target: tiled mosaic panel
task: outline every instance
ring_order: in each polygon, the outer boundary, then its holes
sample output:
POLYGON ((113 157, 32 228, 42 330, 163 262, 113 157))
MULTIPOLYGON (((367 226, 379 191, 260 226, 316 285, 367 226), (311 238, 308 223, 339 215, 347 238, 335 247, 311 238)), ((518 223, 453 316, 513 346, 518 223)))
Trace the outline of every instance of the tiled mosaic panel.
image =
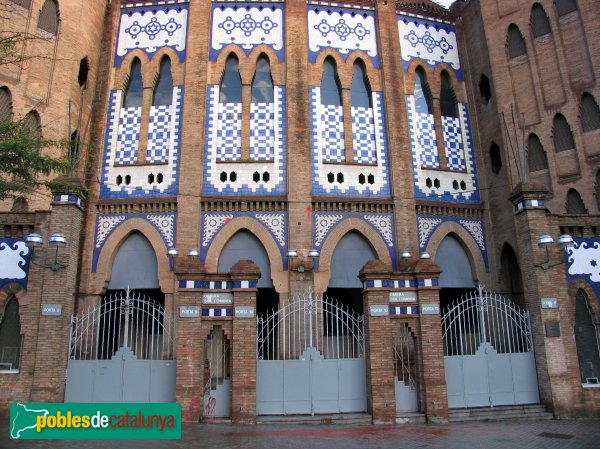
POLYGON ((355 9, 334 7, 330 6, 325 8, 317 5, 311 5, 307 6, 308 24, 309 50, 309 62, 315 63, 318 55, 322 50, 330 48, 335 49, 345 60, 352 51, 361 50, 369 56, 375 68, 379 68, 380 64, 377 45, 377 34, 375 28, 375 14, 373 10, 365 8, 355 9))
POLYGON ((372 108, 355 107, 351 107, 352 121, 354 159, 356 163, 365 164, 373 164, 377 163, 376 152, 375 129, 374 125, 373 112, 372 108))
POLYGON ((437 146, 437 141, 435 128, 434 117, 432 114, 416 113, 416 128, 415 128, 418 141, 422 167, 436 169, 440 167, 437 146))
POLYGON ((120 112, 118 139, 118 147, 115 160, 115 164, 121 165, 132 164, 136 162, 138 158, 138 152, 142 107, 133 107, 131 108, 122 108, 120 112))
POLYGON ((567 249, 567 271, 569 284, 579 280, 585 283, 593 288, 598 298, 600 298, 600 238, 575 238, 573 246, 567 249))
POLYGON ((460 121, 458 118, 442 116, 443 135, 447 166, 449 170, 456 171, 462 171, 466 170, 466 164, 464 155, 464 151, 462 139, 462 133, 460 125, 460 121))
MULTIPOLYGON (((309 94, 310 101, 309 106, 311 133, 312 183, 313 195, 370 198, 389 198, 390 194, 388 156, 383 97, 380 92, 374 92, 372 96, 373 108, 374 143, 373 148, 374 156, 364 156, 366 160, 373 159, 374 165, 360 164, 346 164, 344 159, 335 152, 337 162, 327 162, 332 153, 323 137, 329 130, 329 123, 323 119, 321 112, 323 106, 320 103, 320 87, 309 87, 309 94)), ((334 133, 338 133, 338 127, 344 125, 337 122, 333 129, 334 133)))
POLYGON ((218 121, 217 130, 217 161, 239 161, 241 158, 241 140, 242 118, 242 103, 219 103, 218 121))
POLYGON ((148 139, 148 145, 146 159, 147 163, 163 163, 167 161, 170 142, 171 128, 171 105, 165 105, 161 106, 151 106, 150 115, 148 139))
POLYGON ((459 53, 455 26, 445 23, 434 22, 406 16, 398 15, 398 27, 401 53, 404 72, 408 71, 412 60, 425 61, 433 70, 439 63, 445 63, 453 69, 458 79, 462 80, 463 76, 459 53))
MULTIPOLYGON (((168 147, 163 153, 163 160, 160 166, 147 160, 145 164, 137 165, 122 165, 117 163, 117 156, 119 156, 119 142, 124 136, 118 132, 120 119, 123 91, 115 90, 111 92, 107 119, 104 149, 104 157, 100 190, 100 198, 135 198, 153 196, 171 196, 177 194, 178 184, 178 172, 181 131, 181 119, 183 107, 184 88, 176 85, 173 92, 173 101, 168 114, 171 119, 169 126, 169 140, 168 147)), ((139 135, 136 141, 126 143, 137 147, 139 143, 139 135)))
POLYGON ((251 110, 250 139, 250 158, 254 161, 269 161, 273 159, 274 154, 275 128, 274 107, 274 103, 251 103, 251 110))
POLYGON ((253 49, 260 45, 267 45, 274 50, 280 62, 284 61, 285 56, 284 45, 284 5, 265 2, 253 2, 252 4, 215 2, 212 7, 211 37, 209 55, 210 61, 216 61, 223 48, 231 44, 241 47, 248 56, 253 49))
POLYGON ((323 153, 323 161, 328 162, 341 162, 345 161, 344 135, 344 128, 343 107, 332 105, 321 105, 321 109, 320 120, 322 125, 321 129, 321 133, 323 153))
POLYGON ((170 5, 156 5, 128 7, 124 4, 121 10, 118 37, 116 47, 114 65, 119 68, 123 60, 129 52, 138 49, 142 51, 151 59, 154 54, 162 48, 169 47, 175 50, 181 63, 185 61, 186 51, 188 13, 188 1, 184 0, 170 5))
POLYGON ((477 174, 467 104, 459 103, 458 107, 459 111, 458 128, 460 137, 454 136, 455 141, 461 139, 463 151, 461 156, 454 146, 445 150, 447 155, 452 155, 451 165, 448 170, 440 170, 427 165, 433 161, 433 147, 421 144, 422 114, 416 113, 413 95, 406 95, 406 101, 407 107, 414 179, 415 198, 422 200, 469 203, 480 203, 477 174), (455 168, 463 166, 462 169, 455 168))
POLYGON ((207 89, 206 110, 203 191, 204 195, 278 195, 285 194, 287 186, 286 112, 286 99, 285 88, 281 86, 275 86, 274 90, 273 117, 273 144, 270 158, 266 159, 266 147, 261 146, 251 150, 251 156, 260 154, 264 159, 245 162, 223 160, 219 157, 223 152, 219 145, 219 93, 219 85, 209 85, 207 89))

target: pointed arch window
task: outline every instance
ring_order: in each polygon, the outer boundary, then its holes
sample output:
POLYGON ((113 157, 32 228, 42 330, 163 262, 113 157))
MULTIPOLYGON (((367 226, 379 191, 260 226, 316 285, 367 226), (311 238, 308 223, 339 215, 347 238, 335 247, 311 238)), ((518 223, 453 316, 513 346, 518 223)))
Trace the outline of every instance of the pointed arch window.
POLYGON ((124 108, 142 107, 143 86, 141 68, 141 62, 137 57, 132 62, 129 77, 125 91, 124 100, 124 108))
POLYGON ((58 3, 54 0, 46 0, 41 10, 38 23, 38 27, 43 30, 55 36, 57 35, 58 31, 59 18, 59 14, 58 3))
POLYGON ((450 77, 446 71, 442 71, 441 76, 440 106, 441 110, 441 115, 445 117, 449 117, 458 118, 458 106, 455 92, 452 86, 450 77))
POLYGON ((31 0, 10 0, 15 4, 21 6, 25 8, 29 9, 31 2, 31 0))
POLYGON ((274 102, 274 86, 271 74, 269 61, 266 55, 262 55, 258 58, 257 62, 255 75, 252 84, 252 103, 268 103, 270 104, 274 102))
POLYGON ((580 115, 582 128, 584 132, 589 132, 595 130, 600 129, 600 109, 598 105, 593 96, 588 93, 584 93, 582 97, 581 104, 580 115))
POLYGON ((579 290, 576 295, 575 326, 574 332, 582 384, 586 384, 590 383, 594 384, 598 384, 600 377, 600 346, 598 333, 589 299, 583 290, 579 290))
POLYGON ((337 73, 336 65, 332 58, 327 58, 324 62, 320 91, 321 99, 321 104, 325 105, 340 106, 342 105, 341 85, 337 73))
POLYGON ((534 172, 547 169, 548 167, 547 158, 546 153, 540 140, 538 136, 533 133, 529 135, 527 149, 527 158, 528 162, 529 172, 534 172))
POLYGON ((171 62, 169 58, 165 56, 162 60, 160 66, 159 74, 154 91, 153 100, 153 106, 169 106, 172 104, 173 90, 173 82, 171 68, 171 62))
POLYGON ((0 371, 11 370, 19 370, 20 360, 22 340, 18 302, 16 296, 10 296, 7 302, 0 320, 0 371))
POLYGON ((13 115, 12 100, 12 96, 9 89, 3 86, 0 90, 0 123, 3 123, 12 121, 13 115))
POLYGON ((563 16, 569 13, 577 10, 578 8, 576 0, 556 0, 555 3, 556 8, 559 16, 563 16))
POLYGON ((519 29, 515 24, 511 24, 508 29, 507 39, 507 43, 509 58, 511 59, 527 54, 527 51, 525 41, 519 29))
POLYGON ((364 64, 361 60, 357 60, 354 64, 353 69, 353 75, 351 87, 351 101, 352 107, 371 108, 372 104, 371 92, 364 64))
POLYGON ((219 99, 220 103, 242 103, 242 83, 239 68, 239 62, 237 57, 235 54, 231 54, 228 58, 225 65, 225 71, 220 88, 220 97, 219 99))
POLYGON ((427 81, 426 75, 424 71, 421 67, 417 67, 416 72, 414 92, 415 104, 416 112, 426 114, 432 114, 432 100, 431 91, 427 81))
POLYGON ((586 215, 588 213, 584 203, 578 191, 574 189, 570 189, 567 193, 567 201, 566 214, 586 215))
POLYGON ((556 152, 560 152, 569 150, 575 148, 575 144, 572 132, 570 127, 565 117, 561 114, 557 114, 554 119, 553 130, 553 137, 555 149, 556 152))
POLYGON ((23 119, 23 125, 29 129, 34 136, 41 138, 41 125, 40 118, 37 111, 30 111, 23 119))
POLYGON ((534 38, 540 37, 551 33, 551 29, 548 17, 543 7, 539 3, 535 3, 532 8, 531 13, 530 24, 531 22, 532 33, 534 38))

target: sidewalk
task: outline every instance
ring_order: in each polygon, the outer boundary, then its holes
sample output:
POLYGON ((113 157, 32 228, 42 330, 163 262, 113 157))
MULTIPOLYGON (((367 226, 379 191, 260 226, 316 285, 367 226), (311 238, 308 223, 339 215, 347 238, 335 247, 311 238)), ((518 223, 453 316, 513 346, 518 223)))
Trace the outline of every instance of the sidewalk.
POLYGON ((548 449, 600 449, 600 419, 594 420, 578 420, 477 423, 457 423, 442 425, 413 425, 380 426, 362 425, 351 426, 340 424, 325 425, 299 424, 242 426, 230 425, 184 424, 182 441, 87 441, 83 440, 61 441, 8 440, 8 421, 0 421, 0 449, 11 448, 36 449, 136 449, 181 448, 250 449, 424 449, 432 448, 451 449, 543 448, 548 449))

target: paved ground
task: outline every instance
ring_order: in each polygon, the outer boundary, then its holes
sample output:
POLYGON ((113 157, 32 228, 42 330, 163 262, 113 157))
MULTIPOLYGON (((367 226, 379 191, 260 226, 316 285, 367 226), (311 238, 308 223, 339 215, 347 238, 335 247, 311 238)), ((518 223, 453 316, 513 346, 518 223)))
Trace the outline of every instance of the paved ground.
POLYGON ((182 441, 32 441, 8 440, 8 421, 0 421, 0 449, 13 448, 40 449, 156 449, 161 448, 270 449, 424 449, 432 448, 451 449, 543 448, 548 449, 600 449, 600 419, 594 420, 564 420, 560 421, 480 423, 475 424, 421 425, 412 424, 391 426, 346 425, 342 424, 325 425, 287 424, 249 426, 233 425, 185 424, 183 431, 182 441))

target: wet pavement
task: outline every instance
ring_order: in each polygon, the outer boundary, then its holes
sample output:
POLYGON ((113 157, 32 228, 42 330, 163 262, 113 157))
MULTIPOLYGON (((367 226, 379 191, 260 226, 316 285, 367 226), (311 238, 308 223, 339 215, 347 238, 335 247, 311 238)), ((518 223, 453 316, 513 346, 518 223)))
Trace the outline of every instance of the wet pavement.
POLYGON ((600 449, 600 419, 593 420, 527 421, 437 424, 408 424, 391 426, 330 424, 272 424, 248 425, 226 424, 184 424, 182 440, 172 441, 165 440, 123 441, 106 440, 100 441, 74 440, 67 441, 49 440, 9 440, 8 421, 0 421, 0 449, 11 448, 42 449, 113 449, 204 448, 227 449, 385 449, 425 449, 429 448, 454 449, 478 448, 485 449, 507 448, 582 449, 600 449))

